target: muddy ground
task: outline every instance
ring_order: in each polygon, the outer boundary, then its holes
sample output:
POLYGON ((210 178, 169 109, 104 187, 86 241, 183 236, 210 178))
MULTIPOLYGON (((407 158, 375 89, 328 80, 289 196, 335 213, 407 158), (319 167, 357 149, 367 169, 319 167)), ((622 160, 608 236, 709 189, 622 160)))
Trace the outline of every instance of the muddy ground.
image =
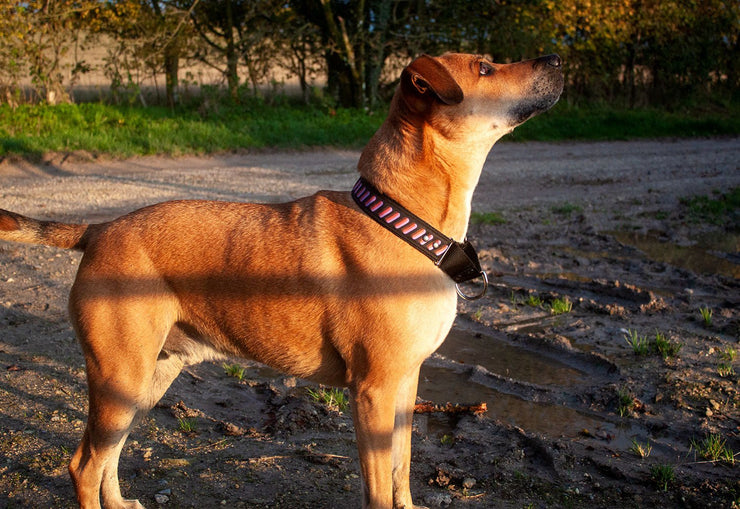
MULTIPOLYGON (((474 199, 474 211, 498 213, 469 231, 493 284, 485 299, 461 304, 452 337, 423 367, 420 395, 436 403, 488 403, 485 415, 417 415, 413 443, 412 489, 417 502, 433 507, 487 508, 562 507, 738 507, 740 503, 740 461, 713 460, 701 454, 706 436, 720 437, 730 455, 740 452, 740 395, 738 391, 740 300, 737 208, 709 218, 696 213, 683 198, 725 192, 740 186, 740 138, 723 139, 586 143, 502 143, 493 149, 474 199), (656 331, 664 336, 669 355, 664 359, 651 343, 646 354, 637 356, 624 337, 632 333, 654 342, 656 331), (551 308, 558 300, 572 303, 571 311, 556 315, 551 308), (712 310, 711 320, 701 318, 700 307, 712 310), (636 445, 652 449, 646 457, 639 456, 636 445)), ((305 383, 244 361, 234 361, 247 368, 241 379, 228 375, 220 363, 188 368, 131 437, 122 454, 120 475, 125 496, 140 499, 147 507, 357 508, 360 483, 352 423, 349 414, 313 401, 305 383)), ((66 299, 80 255, 49 248, 2 243, 0 253, 0 507, 74 507, 74 496, 65 467, 82 433, 87 405, 82 355, 66 318, 66 299)), ((0 165, 0 207, 43 218, 102 221, 144 205, 173 198, 280 201, 302 196, 321 188, 349 189, 355 180, 356 151, 313 151, 195 158, 145 158, 123 161, 88 160, 85 154, 50 155, 43 164, 3 161, 0 165)))

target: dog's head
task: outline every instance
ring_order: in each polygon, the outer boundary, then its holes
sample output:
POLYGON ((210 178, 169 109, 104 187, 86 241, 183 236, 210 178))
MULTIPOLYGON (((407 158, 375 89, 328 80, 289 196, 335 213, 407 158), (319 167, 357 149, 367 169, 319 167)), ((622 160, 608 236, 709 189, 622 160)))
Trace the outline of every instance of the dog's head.
POLYGON ((563 78, 560 56, 551 55, 511 64, 497 64, 481 56, 449 53, 438 57, 423 55, 414 60, 402 73, 399 94, 399 98, 407 107, 411 115, 421 118, 448 137, 469 136, 473 132, 491 136, 494 141, 531 117, 548 109, 556 103, 563 89, 563 78))

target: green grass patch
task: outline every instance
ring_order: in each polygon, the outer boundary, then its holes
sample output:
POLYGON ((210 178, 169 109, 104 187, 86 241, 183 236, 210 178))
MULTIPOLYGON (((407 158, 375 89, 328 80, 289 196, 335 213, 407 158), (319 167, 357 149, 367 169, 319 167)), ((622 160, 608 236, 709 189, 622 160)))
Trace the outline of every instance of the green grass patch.
POLYGON ((632 349, 635 354, 640 356, 649 354, 650 348, 650 342, 646 335, 640 335, 637 330, 628 329, 626 333, 624 334, 624 338, 627 343, 632 349))
POLYGON ((578 213, 582 212, 582 207, 580 206, 566 201, 561 204, 556 205, 551 207, 551 212, 561 215, 569 215, 573 213, 578 213))
MULTIPOLYGON (((727 193, 716 192, 714 197, 704 196, 698 196, 687 198, 681 198, 680 203, 685 206, 688 210, 689 219, 693 222, 698 223, 708 223, 718 225, 722 225, 734 221, 738 221, 737 215, 740 210, 740 187, 731 188, 727 193)), ((737 228, 738 224, 733 225, 737 228)))
POLYGON ((666 137, 683 137, 733 135, 740 133, 740 104, 722 104, 707 108, 678 111, 668 111, 651 108, 637 109, 617 108, 607 104, 575 105, 562 100, 549 111, 519 126, 511 135, 505 138, 520 141, 554 141, 567 139, 578 140, 623 140, 639 138, 666 137))
POLYGON ((661 356, 664 359, 678 355, 679 352, 683 345, 680 343, 670 341, 663 332, 656 330, 654 345, 655 349, 661 356))
POLYGON ((207 111, 195 108, 136 107, 108 105, 99 103, 65 104, 56 106, 26 105, 14 109, 0 105, 0 157, 11 154, 34 157, 50 151, 66 152, 80 151, 124 157, 136 155, 163 154, 175 155, 208 153, 246 149, 276 148, 295 149, 316 146, 362 147, 381 124, 384 114, 368 115, 365 111, 342 109, 332 110, 296 105, 267 105, 254 99, 248 103, 213 108, 207 111))
POLYGON ((349 398, 342 388, 320 387, 315 389, 311 388, 307 389, 309 396, 316 402, 321 404, 334 411, 345 412, 349 407, 349 398))
POLYGON ((496 212, 472 212, 471 215, 470 220, 472 224, 477 224, 494 225, 506 223, 506 219, 500 213, 496 212))
POLYGON ((651 479, 656 487, 664 492, 668 490, 669 486, 675 481, 675 471, 673 466, 668 464, 658 464, 650 467, 650 473, 651 479))
POLYGON ((691 439, 691 449, 695 450, 698 455, 707 460, 715 462, 725 462, 735 464, 735 457, 734 453, 726 444, 726 440, 719 434, 708 434, 701 440, 691 439))
POLYGON ((549 305, 550 313, 554 315, 558 315, 570 313, 572 309, 572 303, 567 297, 562 298, 557 298, 550 301, 549 305))
MULTIPOLYGON (((358 109, 336 109, 321 105, 309 106, 284 97, 271 104, 259 98, 249 98, 236 105, 220 99, 175 108, 94 103, 47 105, 23 105, 14 109, 0 104, 0 157, 10 155, 38 158, 47 152, 63 152, 82 151, 119 157, 154 154, 182 155, 265 148, 296 149, 319 146, 358 148, 364 145, 387 116, 384 109, 371 113, 358 109)), ((562 102, 550 111, 520 126, 507 140, 608 140, 646 137, 732 135, 740 133, 740 104, 714 108, 710 111, 665 112, 660 110, 619 110, 606 105, 576 106, 562 102)), ((493 216, 483 221, 499 221, 500 217, 493 216)))
POLYGON ((635 401, 633 396, 629 390, 625 388, 620 388, 617 392, 617 413, 622 417, 629 416, 635 408, 635 401))

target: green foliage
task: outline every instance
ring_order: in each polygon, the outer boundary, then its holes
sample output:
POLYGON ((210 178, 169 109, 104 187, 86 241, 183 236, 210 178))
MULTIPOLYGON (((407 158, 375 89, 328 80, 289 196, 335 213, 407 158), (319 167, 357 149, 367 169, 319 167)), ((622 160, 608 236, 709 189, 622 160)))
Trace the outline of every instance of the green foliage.
POLYGON ((632 444, 630 447, 630 452, 643 459, 649 457, 652 451, 652 446, 648 443, 642 444, 633 438, 632 440, 632 444))
POLYGON ((563 139, 584 140, 621 140, 657 137, 679 137, 733 135, 740 133, 740 103, 733 103, 717 109, 689 109, 671 112, 663 109, 649 108, 634 109, 602 103, 590 103, 580 106, 561 101, 548 112, 516 128, 513 133, 505 138, 520 141, 555 141, 563 139))
POLYGON ((470 219, 472 224, 480 224, 493 225, 502 224, 506 222, 506 220, 501 213, 495 212, 472 212, 470 219))
MULTIPOLYGON (((271 103, 258 99, 245 100, 237 105, 224 99, 207 109, 198 104, 172 109, 158 106, 142 107, 96 103, 49 105, 22 105, 16 108, 0 104, 0 157, 13 154, 36 159, 48 151, 64 152, 81 151, 118 157, 154 154, 183 155, 270 147, 297 149, 319 146, 329 146, 357 148, 363 146, 380 125, 386 115, 383 109, 372 114, 360 109, 332 109, 321 105, 310 106, 286 99, 271 103)), ((510 139, 534 139, 543 140, 587 138, 591 139, 630 138, 644 136, 654 137, 666 134, 662 131, 633 132, 630 128, 617 131, 605 130, 596 126, 584 133, 562 129, 561 121, 568 123, 567 115, 553 111, 534 119, 522 127, 533 124, 537 127, 524 138, 518 136, 510 139)), ((484 213, 476 219, 486 224, 496 224, 505 220, 499 213, 484 213)), ((740 133, 740 112, 731 132, 740 133)), ((569 206, 571 212, 581 210, 576 206, 569 206)), ((730 199, 738 200, 733 193, 730 199)))
POLYGON ((718 433, 706 435, 702 440, 691 439, 691 447, 698 455, 707 460, 717 462, 725 462, 734 464, 735 460, 735 456, 733 452, 726 444, 726 440, 718 433))
POLYGON ((170 109, 161 107, 142 108, 91 103, 78 105, 68 104, 54 106, 26 105, 13 109, 0 105, 0 156, 13 153, 26 156, 40 155, 48 151, 85 151, 123 157, 135 155, 158 154, 178 155, 192 153, 198 154, 249 148, 277 147, 282 148, 299 148, 311 146, 332 146, 355 147, 363 145, 377 129, 382 119, 382 115, 371 116, 360 110, 347 110, 325 111, 302 105, 268 105, 256 100, 249 104, 240 104, 203 114, 195 108, 170 109))
POLYGON ((627 343, 633 350, 636 355, 648 355, 650 348, 650 343, 646 335, 640 335, 636 330, 628 329, 626 334, 624 334, 624 338, 627 343))
POLYGON ((673 342, 667 339, 665 334, 663 332, 656 330, 655 340, 654 344, 655 348, 660 355, 665 359, 669 357, 676 356, 679 352, 682 347, 682 343, 673 342))
POLYGON ((617 391, 617 413, 622 417, 630 415, 635 406, 634 398, 629 390, 625 388, 622 388, 617 391))
POLYGON ((720 351, 720 359, 727 362, 731 363, 735 361, 737 357, 737 350, 733 346, 729 345, 720 351))
POLYGON ((582 212, 582 207, 580 206, 566 201, 561 204, 557 205, 551 207, 551 211, 554 213, 567 216, 573 213, 577 213, 582 212))
POLYGON ((178 418, 178 426, 180 431, 184 433, 192 433, 196 432, 197 428, 196 422, 194 419, 184 418, 178 418))
POLYGON ((703 321, 706 326, 711 326, 712 320, 713 311, 710 308, 706 307, 701 307, 699 310, 703 321))
POLYGON ((324 405, 328 408, 336 411, 343 412, 347 410, 349 406, 349 400, 344 390, 337 388, 320 387, 316 389, 308 388, 307 391, 311 398, 316 402, 324 405))
POLYGON ((222 366, 227 376, 236 378, 240 381, 244 378, 245 369, 237 364, 228 364, 224 363, 222 366))
POLYGON ((566 314, 572 311, 572 302, 566 297, 563 298, 557 298, 552 300, 549 305, 551 314, 555 315, 566 314))
POLYGON ((675 479, 675 475, 674 466, 667 464, 659 464, 651 467, 650 472, 651 478, 654 484, 660 489, 667 491, 669 486, 675 479))
MULTIPOLYGON (((737 215, 740 208, 740 187, 734 187, 726 193, 716 193, 714 199, 707 196, 699 196, 681 199, 681 204, 687 207, 691 222, 704 222, 712 224, 721 225, 734 221, 738 221, 737 215)), ((738 224, 730 224, 730 226, 738 227, 738 224)))

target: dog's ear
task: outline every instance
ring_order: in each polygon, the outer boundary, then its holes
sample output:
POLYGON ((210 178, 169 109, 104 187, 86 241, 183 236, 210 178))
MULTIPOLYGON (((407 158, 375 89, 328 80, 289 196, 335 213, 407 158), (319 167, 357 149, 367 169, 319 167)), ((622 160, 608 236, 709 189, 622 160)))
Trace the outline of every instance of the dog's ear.
POLYGON ((447 105, 459 104, 464 99, 463 91, 454 78, 444 66, 431 56, 422 54, 404 69, 401 76, 401 87, 403 94, 412 108, 418 110, 424 109, 424 103, 436 98, 438 100, 447 105), (423 103, 418 103, 420 98, 423 103))

